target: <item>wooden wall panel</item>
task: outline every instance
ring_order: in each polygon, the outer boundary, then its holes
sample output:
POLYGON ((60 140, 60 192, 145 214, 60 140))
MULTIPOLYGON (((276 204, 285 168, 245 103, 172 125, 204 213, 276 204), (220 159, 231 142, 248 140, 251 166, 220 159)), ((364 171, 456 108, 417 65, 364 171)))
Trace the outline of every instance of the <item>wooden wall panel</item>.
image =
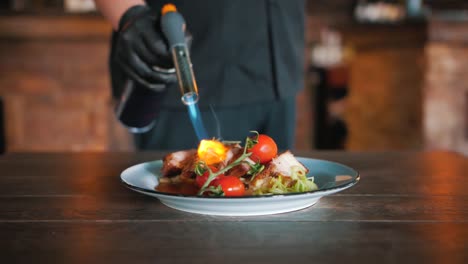
POLYGON ((447 149, 460 152, 468 156, 468 37, 468 20, 462 21, 445 21, 436 19, 431 22, 429 27, 430 33, 430 40, 425 51, 428 59, 428 69, 425 78, 424 103, 424 136, 425 144, 428 149, 447 149))
MULTIPOLYGON (((5 111, 7 151, 90 151, 113 150, 132 150, 132 145, 127 132, 115 121, 110 95, 110 86, 107 62, 108 58, 110 28, 103 20, 95 21, 96 25, 90 32, 96 35, 89 34, 78 21, 85 21, 84 25, 93 26, 85 19, 73 18, 56 18, 55 23, 49 18, 20 24, 27 27, 22 31, 3 31, 0 35, 0 95, 4 99, 5 111), (36 25, 45 34, 39 35, 27 28, 36 25), (97 36, 96 28, 107 28, 108 33, 97 36), (69 26, 68 30, 74 32, 63 35, 64 26, 60 21, 69 26)), ((5 24, 7 20, 0 20, 0 28, 5 28, 5 24)))
POLYGON ((347 146, 349 150, 383 150, 418 149, 422 147, 422 130, 421 126, 422 110, 422 93, 424 70, 424 56, 423 49, 408 48, 404 49, 395 49, 362 51, 353 60, 351 66, 351 75, 350 92, 346 114, 346 120, 349 127, 349 135, 347 146))
POLYGON ((426 22, 408 22, 392 25, 379 25, 361 24, 348 19, 344 16, 340 16, 335 20, 331 19, 325 20, 313 16, 309 21, 308 39, 316 39, 321 28, 329 27, 341 33, 343 43, 351 55, 348 62, 350 71, 349 94, 344 104, 345 119, 348 129, 346 148, 350 150, 366 151, 371 150, 389 150, 418 149, 422 148, 422 136, 421 117, 423 80, 425 71, 425 60, 424 47, 427 39, 426 22))
POLYGON ((107 129, 105 120, 109 118, 107 108, 107 98, 100 98, 89 94, 81 93, 83 94, 65 95, 66 94, 59 95, 21 96, 5 96, 5 108, 7 119, 7 148, 11 151, 62 151, 101 150, 106 150, 108 145, 107 129), (91 102, 95 106, 90 106, 91 102))

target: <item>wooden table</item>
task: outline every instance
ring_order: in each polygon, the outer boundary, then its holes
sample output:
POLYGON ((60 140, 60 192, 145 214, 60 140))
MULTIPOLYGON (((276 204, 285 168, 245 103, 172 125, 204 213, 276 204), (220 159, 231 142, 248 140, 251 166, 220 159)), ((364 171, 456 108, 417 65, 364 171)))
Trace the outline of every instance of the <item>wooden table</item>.
POLYGON ((450 152, 405 152, 371 153, 319 152, 315 153, 297 153, 298 155, 337 161, 348 165, 360 171, 362 180, 354 187, 338 194, 322 198, 315 206, 296 212, 269 216, 249 217, 233 217, 207 216, 180 212, 162 205, 157 199, 136 193, 121 185, 119 175, 122 170, 134 164, 160 158, 163 153, 84 153, 36 154, 29 153, 7 154, 0 158, 0 253, 2 263, 94 263, 98 262, 137 263, 280 263, 399 263, 412 261, 418 263, 468 263, 468 161, 466 157, 450 152))

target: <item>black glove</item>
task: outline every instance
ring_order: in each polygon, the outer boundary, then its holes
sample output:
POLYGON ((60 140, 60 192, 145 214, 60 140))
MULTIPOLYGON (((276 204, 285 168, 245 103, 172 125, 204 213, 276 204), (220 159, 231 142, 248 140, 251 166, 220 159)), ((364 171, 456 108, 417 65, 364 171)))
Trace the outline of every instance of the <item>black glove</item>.
POLYGON ((159 20, 160 14, 146 6, 138 5, 130 8, 124 13, 119 22, 119 30, 116 45, 116 57, 119 64, 130 78, 147 87, 158 90, 162 90, 168 84, 177 82, 174 66, 167 42, 160 29, 159 20))

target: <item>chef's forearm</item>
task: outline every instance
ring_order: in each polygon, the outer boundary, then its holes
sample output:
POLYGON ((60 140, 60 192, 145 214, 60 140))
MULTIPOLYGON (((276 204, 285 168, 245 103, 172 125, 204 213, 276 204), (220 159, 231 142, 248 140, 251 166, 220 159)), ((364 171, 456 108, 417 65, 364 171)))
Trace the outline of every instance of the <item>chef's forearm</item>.
POLYGON ((117 1, 113 0, 95 0, 96 5, 98 9, 105 18, 110 21, 114 30, 117 30, 119 26, 119 21, 121 17, 127 9, 128 10, 131 6, 138 5, 145 5, 144 0, 121 0, 117 1))

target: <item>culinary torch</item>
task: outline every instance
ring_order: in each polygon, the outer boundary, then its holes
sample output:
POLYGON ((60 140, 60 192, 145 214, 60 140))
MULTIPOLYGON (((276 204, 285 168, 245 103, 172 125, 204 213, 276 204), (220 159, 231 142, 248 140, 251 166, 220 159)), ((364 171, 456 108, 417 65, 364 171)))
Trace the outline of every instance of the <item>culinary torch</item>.
MULTIPOLYGON (((168 42, 174 65, 180 91, 182 95, 181 102, 187 106, 190 119, 199 140, 207 138, 207 135, 197 103, 199 99, 198 90, 193 71, 190 55, 185 36, 186 25, 184 19, 173 4, 167 4, 162 7, 161 13, 160 26, 162 31, 168 42)), ((133 133, 143 133, 149 131, 153 126, 164 93, 165 85, 161 84, 150 84, 148 88, 142 88, 135 85, 133 81, 128 81, 120 102, 116 110, 116 113, 120 121, 133 133)))
POLYGON ((184 19, 173 4, 167 4, 162 7, 161 25, 161 29, 168 41, 176 71, 179 87, 182 94, 181 101, 188 107, 189 115, 191 121, 199 140, 207 138, 207 134, 205 129, 197 103, 199 98, 197 84, 194 75, 188 47, 185 38, 186 23, 184 19))

